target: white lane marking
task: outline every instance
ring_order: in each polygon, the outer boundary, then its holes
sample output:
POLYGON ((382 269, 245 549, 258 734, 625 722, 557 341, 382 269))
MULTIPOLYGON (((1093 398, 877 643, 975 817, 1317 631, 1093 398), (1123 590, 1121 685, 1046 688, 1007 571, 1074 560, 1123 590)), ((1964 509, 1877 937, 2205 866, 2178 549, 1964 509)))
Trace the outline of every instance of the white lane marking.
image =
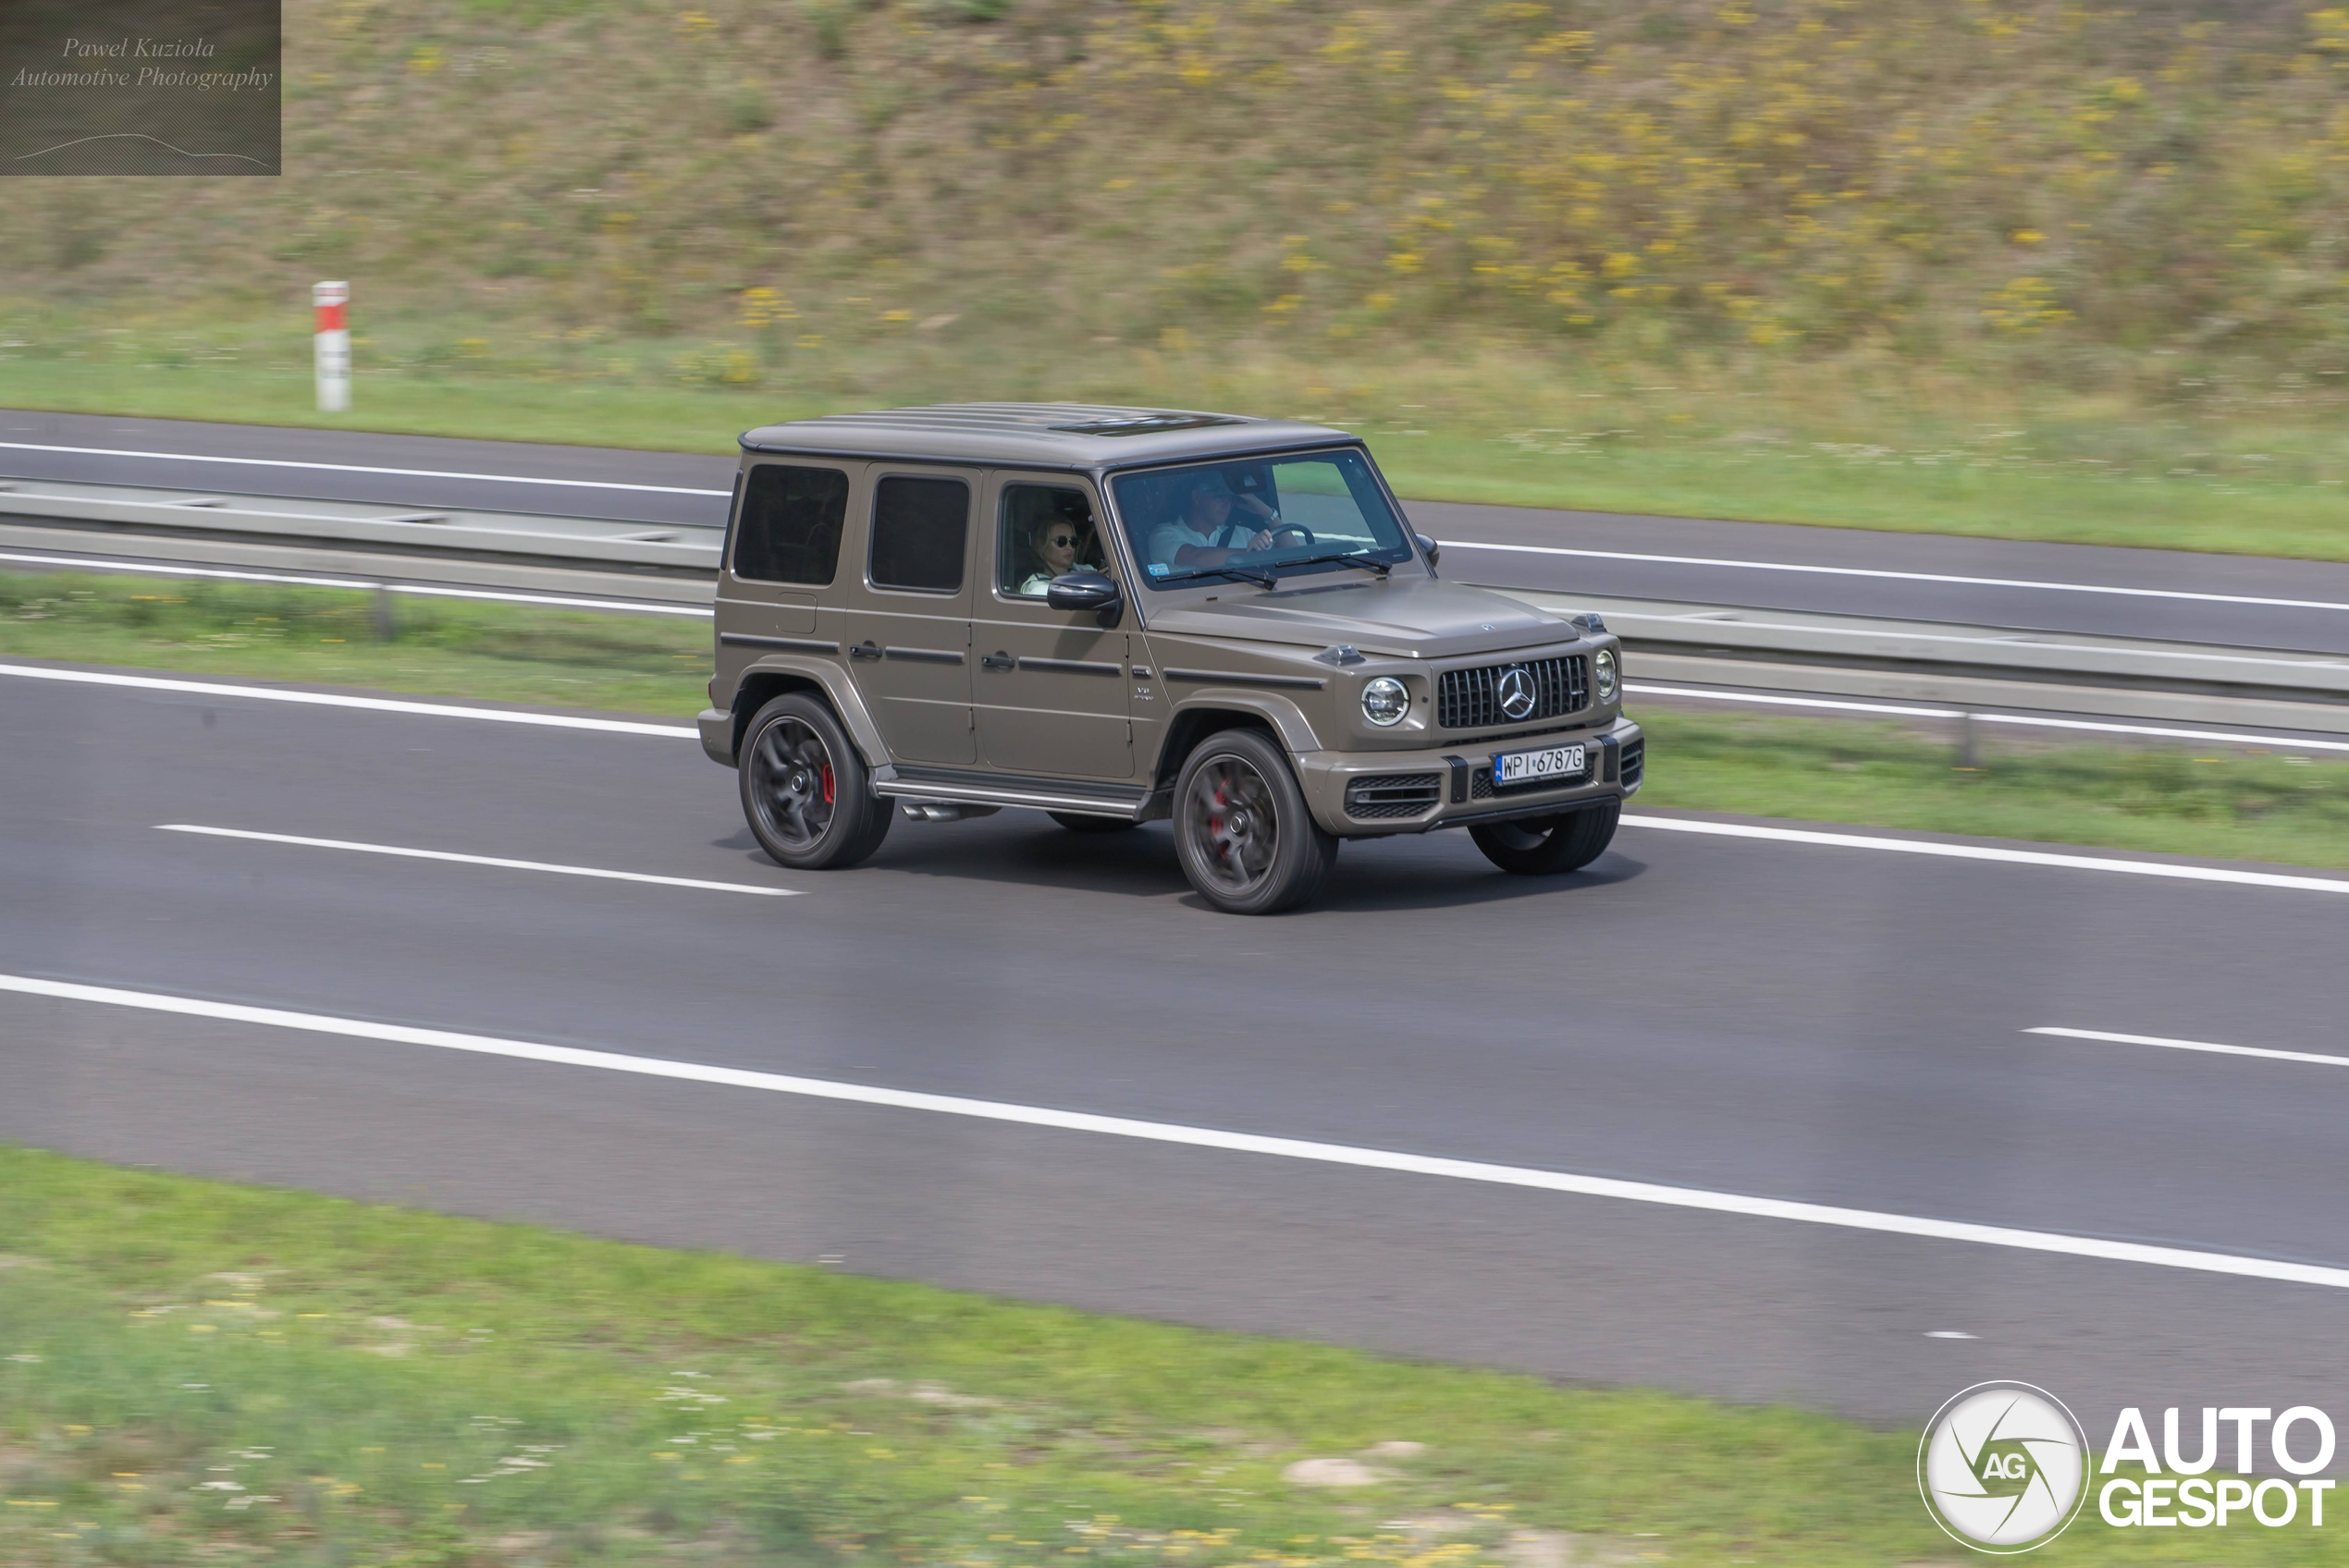
POLYGON ((1770 705, 1792 706, 1924 717, 1952 718, 1962 717, 1962 711, 1901 704, 1721 691, 1706 688, 1685 688, 1641 682, 1624 682, 1624 692, 1634 694, 1698 698, 1728 702, 1749 702, 1770 705))
POLYGON ((2349 1057, 2271 1048, 2235 1046, 2172 1038, 2052 1026, 2027 1027, 2023 1033, 2038 1035, 2133 1045, 2195 1052, 2255 1058, 2336 1067, 2349 1067, 2349 1057))
POLYGON ((1165 1144, 1640 1203, 1670 1207, 2349 1290, 2349 1268, 1945 1219, 1533 1169, 918 1092, 95 986, 0 974, 0 991, 517 1060, 1165 1144))
POLYGON ((2003 588, 2333 611, 2349 611, 2349 603, 2066 582, 1710 557, 1445 540, 1442 547, 1696 567, 1706 567, 2003 588))
POLYGON ((235 570, 31 553, 0 551, 0 560, 101 570, 153 577, 217 579, 372 591, 379 587, 395 594, 533 604, 552 606, 662 614, 713 619, 714 608, 630 600, 611 600, 404 583, 370 579, 354 579, 235 570))
POLYGON ((304 847, 670 887, 772 897, 802 896, 802 890, 670 876, 352 841, 295 836, 190 824, 155 825, 162 831, 304 847))
POLYGON ((0 676, 112 687, 174 692, 181 693, 403 714, 646 736, 698 738, 694 728, 383 698, 363 697, 299 690, 273 689, 105 672, 0 665, 0 676))
POLYGON ((2274 734, 2208 730, 1984 712, 1976 710, 1863 702, 1625 682, 1624 690, 1630 693, 1945 719, 1968 717, 1984 723, 2244 744, 2275 749, 2349 752, 2349 741, 2295 739, 2274 734))
MULTIPOLYGON (((2349 893, 2349 880, 1981 846, 1888 839, 1868 836, 1625 815, 1622 826, 1706 835, 1849 848, 2327 893, 2349 893)), ((280 690, 91 671, 0 665, 0 676, 407 714, 649 736, 699 739, 693 728, 289 690, 280 690)))
POLYGON ((228 457, 215 455, 91 447, 79 446, 0 442, 0 449, 86 455, 395 476, 560 486, 630 492, 725 497, 732 493, 728 490, 488 473, 449 472, 296 460, 228 457))
POLYGON ((1938 1330, 1925 1331, 1924 1337, 1944 1340, 1962 1341, 1974 1341, 1979 1337, 1967 1331, 1946 1330, 1938 1330))
POLYGON ((2078 854, 1885 838, 1864 835, 1628 815, 1620 817, 1621 826, 1693 834, 2028 865, 2335 894, 2349 894, 2349 880, 2164 863, 2142 862, 2078 854))

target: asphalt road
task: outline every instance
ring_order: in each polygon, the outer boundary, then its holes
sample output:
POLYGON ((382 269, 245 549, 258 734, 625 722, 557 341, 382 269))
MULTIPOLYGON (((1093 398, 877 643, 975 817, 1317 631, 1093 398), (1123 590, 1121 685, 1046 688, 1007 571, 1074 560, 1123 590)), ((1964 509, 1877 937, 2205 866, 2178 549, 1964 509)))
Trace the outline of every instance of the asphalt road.
MULTIPOLYGON (((2317 652, 2349 653, 2349 564, 1421 501, 1408 505, 1414 524, 1446 543, 1445 574, 1492 586, 2317 652)), ((722 527, 734 467, 732 458, 0 410, 0 474, 424 506, 511 510, 722 527)))
MULTIPOLYGON (((848 874, 786 874, 755 853, 726 775, 688 741, 0 678, 0 973, 898 1089, 2235 1255, 2349 1265, 2341 1068, 2033 1036, 2045 1024, 2318 1052, 2338 1049, 2343 896, 1628 828, 1590 872, 1553 882, 1502 877, 1457 833, 1348 846, 1316 908, 1270 922, 1216 916, 1187 894, 1163 828, 1079 839, 1030 814, 897 828, 873 864, 848 874), (781 899, 163 831, 189 824, 801 890, 781 899)), ((2338 1290, 1148 1142, 0 992, 0 1136, 107 1158, 771 1256, 1078 1305, 1530 1370, 1576 1382, 1647 1384, 1913 1423, 1973 1380, 2019 1377, 2056 1390, 2100 1438, 2118 1404, 2349 1404, 2338 1290)))

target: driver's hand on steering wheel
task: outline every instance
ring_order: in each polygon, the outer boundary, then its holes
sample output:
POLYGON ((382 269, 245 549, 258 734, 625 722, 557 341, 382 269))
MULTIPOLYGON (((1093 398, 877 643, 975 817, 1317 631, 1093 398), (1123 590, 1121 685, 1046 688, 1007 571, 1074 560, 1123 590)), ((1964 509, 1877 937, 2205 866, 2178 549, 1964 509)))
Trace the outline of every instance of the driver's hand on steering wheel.
POLYGON ((1273 545, 1274 533, 1270 530, 1261 531, 1251 537, 1248 546, 1252 550, 1261 551, 1272 548, 1273 545))

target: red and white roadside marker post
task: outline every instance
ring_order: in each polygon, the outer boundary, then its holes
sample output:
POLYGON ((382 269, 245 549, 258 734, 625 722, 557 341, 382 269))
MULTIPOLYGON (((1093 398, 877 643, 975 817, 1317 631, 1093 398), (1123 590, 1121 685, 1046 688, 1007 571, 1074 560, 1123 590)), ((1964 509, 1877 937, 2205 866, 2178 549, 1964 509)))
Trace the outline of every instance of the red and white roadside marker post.
POLYGON ((315 283, 313 293, 316 317, 314 344, 317 408, 322 411, 346 411, 351 399, 351 357, 347 316, 350 289, 348 282, 329 281, 315 283))

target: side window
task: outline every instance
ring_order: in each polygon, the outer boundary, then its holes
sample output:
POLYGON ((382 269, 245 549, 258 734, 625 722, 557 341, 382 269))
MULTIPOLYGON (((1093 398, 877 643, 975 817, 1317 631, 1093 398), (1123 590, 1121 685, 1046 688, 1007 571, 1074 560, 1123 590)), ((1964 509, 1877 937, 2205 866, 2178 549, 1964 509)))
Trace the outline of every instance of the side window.
POLYGON ((1002 494, 997 556, 999 589, 1005 594, 1042 599, 1053 577, 1078 570, 1101 569, 1105 558, 1088 497, 1083 491, 1064 486, 1025 484, 1007 485, 1002 494))
POLYGON ((835 469, 761 464, 751 470, 738 518, 733 570, 739 579, 812 585, 830 584, 835 573, 849 491, 847 474, 835 469))
POLYGON ((958 592, 963 585, 969 506, 969 487, 959 479, 895 476, 882 479, 877 488, 871 537, 870 577, 875 586, 946 593, 958 592))

